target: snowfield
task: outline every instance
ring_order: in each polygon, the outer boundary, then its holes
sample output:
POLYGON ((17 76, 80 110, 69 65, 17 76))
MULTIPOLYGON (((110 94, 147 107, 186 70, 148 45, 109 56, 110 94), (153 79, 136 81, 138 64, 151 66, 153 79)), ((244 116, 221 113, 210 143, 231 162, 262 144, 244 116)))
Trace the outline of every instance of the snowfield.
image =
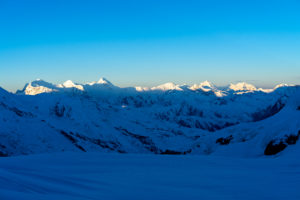
POLYGON ((125 154, 79 153, 67 153, 14 157, 0 159, 0 199, 7 200, 45 200, 62 199, 66 200, 107 199, 141 199, 145 200, 162 199, 187 199, 191 200, 208 199, 232 199, 241 200, 266 199, 279 200, 286 199, 293 200, 300 199, 299 187, 300 183, 300 172, 299 147, 295 146, 289 150, 289 154, 278 157, 260 158, 239 158, 211 156, 185 156, 153 155, 125 154))

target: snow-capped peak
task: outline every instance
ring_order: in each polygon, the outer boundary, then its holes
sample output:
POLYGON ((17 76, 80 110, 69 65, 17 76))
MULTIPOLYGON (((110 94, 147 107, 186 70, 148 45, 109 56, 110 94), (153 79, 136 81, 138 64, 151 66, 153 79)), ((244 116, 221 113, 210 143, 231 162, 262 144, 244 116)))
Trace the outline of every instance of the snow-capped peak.
POLYGON ((171 90, 177 90, 182 91, 183 89, 178 86, 180 85, 177 85, 171 82, 169 82, 164 84, 163 84, 156 87, 152 87, 151 90, 160 90, 164 91, 171 90))
POLYGON ((69 80, 63 83, 63 87, 68 88, 76 88, 80 90, 84 90, 83 86, 81 85, 75 84, 73 81, 69 80))
POLYGON ((31 85, 33 87, 42 87, 40 86, 50 88, 52 89, 56 87, 56 86, 51 83, 45 81, 41 79, 36 79, 36 80, 29 83, 28 85, 31 85))
POLYGON ((206 80, 206 81, 203 82, 199 84, 200 85, 195 84, 190 87, 191 90, 195 90, 202 89, 204 91, 209 91, 214 90, 217 88, 212 83, 206 80))
POLYGON ((294 86, 296 86, 292 84, 288 84, 283 83, 276 85, 274 88, 274 90, 278 88, 285 87, 294 86))
POLYGON ((36 95, 42 93, 46 93, 50 92, 57 91, 57 86, 56 86, 52 84, 47 82, 40 79, 36 79, 36 80, 30 83, 26 84, 23 90, 16 93, 19 93, 29 95, 36 95))
POLYGON ((86 84, 92 86, 96 84, 110 86, 114 86, 112 83, 105 78, 103 77, 101 77, 98 81, 94 81, 86 84))
POLYGON ((102 79, 101 77, 97 83, 100 84, 112 85, 112 83, 105 78, 103 76, 102 79))
POLYGON ((200 82, 200 86, 204 87, 208 87, 211 88, 215 87, 212 83, 206 80, 207 81, 205 81, 201 83, 200 82))
POLYGON ((254 86, 254 85, 246 83, 247 82, 238 82, 240 83, 232 84, 232 82, 229 86, 229 90, 230 89, 234 91, 254 91, 258 89, 254 86))
POLYGON ((71 80, 67 80, 67 81, 63 83, 63 86, 69 88, 70 87, 74 87, 75 85, 71 80))
POLYGON ((135 87, 136 91, 141 92, 145 91, 149 91, 151 89, 149 87, 145 87, 137 86, 135 87))

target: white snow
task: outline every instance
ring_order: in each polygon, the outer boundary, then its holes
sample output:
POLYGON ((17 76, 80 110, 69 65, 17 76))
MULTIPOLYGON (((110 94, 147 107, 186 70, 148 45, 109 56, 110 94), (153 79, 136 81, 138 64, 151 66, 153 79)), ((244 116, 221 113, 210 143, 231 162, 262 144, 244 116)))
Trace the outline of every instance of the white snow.
POLYGON ((100 84, 112 85, 112 83, 105 78, 103 76, 102 79, 101 77, 97 83, 100 84))
POLYGON ((278 88, 284 87, 288 87, 295 86, 294 84, 288 84, 283 83, 276 85, 274 88, 274 90, 278 88))
POLYGON ((234 91, 254 91, 258 89, 254 86, 254 85, 246 83, 247 82, 238 82, 240 83, 232 84, 232 82, 229 86, 229 90, 230 89, 234 91))
POLYGON ((25 92, 23 92, 27 95, 35 95, 43 93, 49 93, 51 92, 58 91, 47 87, 41 86, 32 86, 32 84, 29 84, 26 88, 25 92))
POLYGON ((69 80, 63 83, 63 87, 68 88, 76 88, 80 90, 84 90, 83 86, 82 85, 78 85, 74 83, 72 82, 74 81, 69 80))
POLYGON ((145 87, 137 86, 135 87, 136 91, 141 92, 145 91, 149 91, 151 89, 149 87, 145 87))
POLYGON ((180 85, 177 85, 171 82, 170 82, 154 87, 152 87, 151 90, 160 90, 164 91, 171 90, 175 90, 182 91, 183 89, 178 86, 180 85))
MULTIPOLYGON (((241 94, 258 91, 265 93, 270 93, 278 89, 296 86, 289 84, 280 84, 271 89, 267 89, 257 88, 253 85, 245 82, 241 82, 234 84, 231 83, 227 88, 221 87, 220 88, 216 86, 212 83, 207 80, 199 84, 187 85, 180 85, 170 82, 157 86, 151 88, 147 87, 136 86, 132 87, 136 92, 155 91, 173 91, 171 90, 180 91, 194 91, 201 90, 205 92, 212 92, 215 96, 219 97, 223 97, 228 95, 228 91, 232 91, 236 94, 241 94)), ((103 93, 103 90, 108 90, 116 92, 124 91, 122 92, 128 92, 128 88, 121 88, 114 85, 109 81, 105 78, 101 78, 97 81, 95 81, 85 84, 79 84, 69 80, 61 84, 52 84, 39 79, 27 84, 22 91, 18 91, 17 94, 35 95, 43 93, 60 92, 68 92, 63 88, 73 88, 83 92, 90 92, 94 94, 98 91, 103 93)), ((69 90, 69 92, 74 92, 73 90, 69 90)))
POLYGON ((219 157, 215 156, 166 156, 84 153, 61 153, 55 154, 15 157, 0 159, 0 199, 6 200, 59 199, 69 200, 98 199, 123 199, 140 200, 167 199, 178 200, 187 199, 191 200, 208 199, 222 199, 226 200, 235 199, 251 200, 256 199, 268 199, 277 200, 288 199, 293 200, 300 199, 299 187, 300 183, 300 163, 298 157, 287 157, 266 159, 262 158, 248 159, 219 157))
POLYGON ((202 89, 204 91, 208 91, 215 90, 217 89, 215 85, 214 85, 210 82, 206 80, 206 81, 203 82, 198 85, 196 84, 193 85, 189 88, 192 90, 202 89))

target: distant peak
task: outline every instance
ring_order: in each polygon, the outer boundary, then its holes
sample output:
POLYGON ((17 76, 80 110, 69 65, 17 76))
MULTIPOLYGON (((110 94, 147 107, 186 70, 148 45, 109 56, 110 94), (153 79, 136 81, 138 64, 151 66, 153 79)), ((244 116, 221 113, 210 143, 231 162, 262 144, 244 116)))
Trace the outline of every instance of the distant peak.
POLYGON ((190 89, 195 90, 202 89, 204 91, 216 90, 216 86, 212 83, 206 80, 206 81, 200 83, 199 85, 195 84, 190 87, 190 89))
POLYGON ((207 81, 205 81, 199 84, 201 85, 198 85, 202 87, 202 88, 209 89, 216 89, 216 87, 212 82, 205 80, 207 81))
POLYGON ((37 79, 36 79, 30 83, 34 83, 47 82, 39 78, 37 79))
POLYGON ((36 80, 26 84, 25 85, 23 89, 24 90, 19 90, 15 93, 21 94, 32 95, 34 95, 42 93, 46 93, 50 92, 57 91, 57 86, 51 83, 45 81, 41 79, 36 79, 36 80))
POLYGON ((84 90, 83 86, 81 85, 76 84, 72 81, 71 80, 67 80, 67 81, 63 83, 63 87, 68 88, 76 88, 80 90, 84 90))
POLYGON ((53 88, 57 87, 53 84, 45 81, 41 79, 37 79, 34 81, 32 81, 29 85, 33 87, 42 87, 40 86, 49 88, 53 88))
POLYGON ((102 79, 101 77, 97 83, 99 84, 103 84, 112 85, 112 83, 105 78, 103 76, 102 79))
POLYGON ((283 87, 285 87, 296 86, 292 84, 288 84, 282 83, 277 85, 273 88, 275 89, 283 87))
POLYGON ((163 84, 156 87, 150 88, 153 90, 164 90, 162 91, 171 90, 182 90, 182 88, 181 88, 177 85, 171 82, 169 82, 164 84, 163 84))
POLYGON ((135 86, 136 91, 142 92, 143 91, 148 91, 151 89, 147 87, 136 86, 136 88, 135 86))
POLYGON ((68 80, 64 82, 63 85, 63 86, 68 87, 73 87, 76 85, 72 82, 74 81, 68 80))
POLYGON ((213 84, 209 81, 205 80, 207 81, 205 81, 201 83, 200 84, 200 85, 207 86, 213 86, 213 84))
POLYGON ((254 85, 246 83, 247 82, 240 82, 233 84, 232 82, 229 86, 229 89, 236 91, 253 91, 258 89, 254 86, 254 85))

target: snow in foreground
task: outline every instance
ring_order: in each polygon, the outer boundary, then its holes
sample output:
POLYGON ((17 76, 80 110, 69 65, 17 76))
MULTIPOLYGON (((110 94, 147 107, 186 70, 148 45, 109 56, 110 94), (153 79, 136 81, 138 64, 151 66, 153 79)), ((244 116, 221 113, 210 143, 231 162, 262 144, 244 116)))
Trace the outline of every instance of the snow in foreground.
POLYGON ((152 199, 269 199, 300 199, 299 187, 300 183, 300 160, 296 159, 299 152, 294 153, 288 152, 289 157, 283 156, 277 157, 266 157, 246 159, 239 158, 210 156, 169 156, 147 155, 115 154, 91 153, 66 153, 0 158, 0 199, 8 200, 13 199, 44 199, 152 199))

